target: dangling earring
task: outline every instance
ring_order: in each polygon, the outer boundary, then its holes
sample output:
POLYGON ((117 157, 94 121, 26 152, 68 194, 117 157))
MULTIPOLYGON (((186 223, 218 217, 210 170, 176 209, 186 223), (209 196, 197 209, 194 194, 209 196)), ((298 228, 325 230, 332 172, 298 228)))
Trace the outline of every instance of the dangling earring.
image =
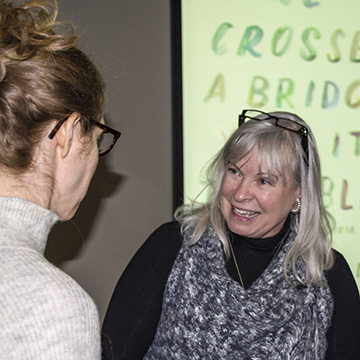
POLYGON ((294 215, 299 213, 301 208, 301 200, 302 199, 298 198, 296 200, 296 207, 290 210, 291 213, 294 214, 294 215))

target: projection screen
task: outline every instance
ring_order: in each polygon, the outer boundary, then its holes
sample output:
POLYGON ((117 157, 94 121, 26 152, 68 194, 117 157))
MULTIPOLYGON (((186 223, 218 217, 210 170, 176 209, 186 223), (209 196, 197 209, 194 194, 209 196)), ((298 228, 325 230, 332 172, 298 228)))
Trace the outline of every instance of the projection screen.
POLYGON ((336 220, 334 235, 334 247, 344 254, 360 287, 360 64, 360 3, 356 0, 210 0, 184 0, 177 2, 181 29, 181 67, 182 103, 181 107, 182 119, 182 164, 183 182, 181 192, 185 203, 193 199, 204 200, 209 193, 202 191, 206 183, 204 172, 206 166, 237 126, 237 117, 243 108, 256 108, 265 111, 281 110, 295 112, 310 124, 317 141, 320 154, 323 176, 323 191, 326 207, 336 220))

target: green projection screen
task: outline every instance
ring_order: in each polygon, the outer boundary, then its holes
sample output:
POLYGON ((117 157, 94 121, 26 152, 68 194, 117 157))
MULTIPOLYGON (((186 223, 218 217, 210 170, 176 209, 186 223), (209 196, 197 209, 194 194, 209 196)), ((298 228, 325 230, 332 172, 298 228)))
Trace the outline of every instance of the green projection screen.
POLYGON ((182 104, 178 112, 182 114, 182 146, 183 198, 185 203, 194 198, 204 200, 208 194, 204 191, 198 196, 205 184, 204 171, 208 162, 224 143, 237 126, 237 116, 243 108, 256 108, 266 111, 281 110, 295 112, 310 124, 316 138, 320 154, 323 174, 323 193, 327 208, 335 217, 337 224, 334 234, 334 247, 344 254, 360 287, 360 20, 360 0, 183 0, 177 2, 181 34, 181 86, 182 104))

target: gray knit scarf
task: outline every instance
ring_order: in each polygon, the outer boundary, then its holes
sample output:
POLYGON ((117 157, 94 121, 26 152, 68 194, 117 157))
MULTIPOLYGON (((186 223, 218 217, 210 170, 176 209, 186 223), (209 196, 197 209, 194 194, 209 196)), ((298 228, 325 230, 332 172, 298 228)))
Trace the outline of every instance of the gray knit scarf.
MULTIPOLYGON (((223 247, 214 230, 210 228, 195 245, 182 247, 175 262, 167 283, 163 301, 162 313, 155 338, 144 359, 162 360, 179 359, 282 359, 301 360, 324 359, 327 345, 326 340, 326 333, 330 324, 333 308, 332 296, 328 287, 321 287, 311 283, 308 287, 292 286, 284 279, 283 268, 284 257, 295 236, 291 233, 286 242, 275 258, 259 278, 246 291, 226 273, 223 247)), ((299 276, 304 274, 303 266, 299 266, 299 276)), ((295 277, 290 274, 290 280, 295 283, 295 277)))

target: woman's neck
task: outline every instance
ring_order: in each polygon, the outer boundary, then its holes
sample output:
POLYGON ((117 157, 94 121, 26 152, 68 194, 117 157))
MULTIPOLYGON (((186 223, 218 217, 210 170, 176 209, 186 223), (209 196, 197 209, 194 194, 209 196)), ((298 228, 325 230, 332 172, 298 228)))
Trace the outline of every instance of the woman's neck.
POLYGON ((285 222, 283 227, 278 234, 271 237, 265 238, 251 238, 237 234, 233 233, 234 232, 229 231, 229 235, 232 242, 251 251, 262 253, 266 253, 276 251, 278 246, 284 238, 286 238, 290 229, 290 225, 291 221, 289 216, 285 222))
POLYGON ((25 200, 32 202, 44 208, 48 209, 49 207, 51 192, 49 184, 49 181, 45 180, 43 176, 31 173, 26 173, 18 175, 13 174, 9 174, 9 172, 4 171, 0 171, 0 196, 13 197, 19 198, 25 200))
POLYGON ((229 237, 233 247, 234 255, 229 258, 226 264, 226 267, 229 274, 235 281, 239 282, 239 275, 235 263, 236 260, 245 288, 248 288, 260 276, 270 263, 274 259, 284 243, 289 233, 291 221, 289 216, 285 223, 283 228, 279 233, 272 237, 268 238, 262 238, 258 239, 245 237, 231 232, 229 230, 229 237))

